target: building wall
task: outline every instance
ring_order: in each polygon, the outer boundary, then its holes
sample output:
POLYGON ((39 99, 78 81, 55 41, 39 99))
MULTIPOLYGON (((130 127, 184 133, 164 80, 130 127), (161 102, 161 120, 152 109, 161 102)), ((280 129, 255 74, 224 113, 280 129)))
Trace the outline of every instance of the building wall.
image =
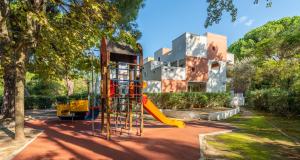
POLYGON ((190 33, 186 33, 186 56, 202 57, 206 58, 207 56, 207 38, 204 36, 202 36, 190 33))
POLYGON ((234 58, 234 54, 230 53, 227 53, 227 60, 228 64, 233 65, 234 65, 234 61, 235 63, 234 58))
POLYGON ((143 60, 145 64, 146 63, 151 61, 154 61, 154 57, 147 57, 143 60))
POLYGON ((186 75, 185 68, 181 67, 173 67, 163 66, 162 68, 162 72, 161 79, 164 80, 170 79, 175 80, 184 80, 186 79, 186 75))
POLYGON ((205 58, 195 57, 187 56, 186 59, 186 80, 188 81, 199 82, 203 82, 208 80, 208 60, 205 58))
POLYGON ((172 49, 166 48, 161 48, 155 52, 154 55, 154 60, 157 61, 160 59, 160 61, 165 61, 166 59, 166 55, 169 54, 170 54, 171 50, 172 49))
POLYGON ((227 81, 226 72, 226 62, 222 61, 216 61, 219 63, 220 67, 220 69, 218 71, 214 70, 212 70, 211 65, 212 63, 216 63, 217 62, 213 60, 209 60, 208 63, 208 78, 209 76, 206 86, 207 87, 206 90, 208 92, 225 92, 226 90, 226 79, 227 81))
POLYGON ((161 82, 162 88, 162 92, 186 92, 187 90, 187 82, 184 80, 162 80, 161 82))
POLYGON ((227 37, 225 36, 215 34, 211 33, 206 33, 207 41, 207 47, 208 53, 207 58, 210 60, 227 61, 227 37))
POLYGON ((161 93, 162 89, 161 91, 161 81, 153 81, 149 80, 151 81, 146 81, 147 85, 146 89, 145 87, 143 91, 147 93, 161 93))
POLYGON ((155 52, 154 57, 154 61, 149 62, 144 65, 144 73, 145 71, 144 80, 150 80, 161 81, 161 92, 180 92, 187 91, 188 86, 188 82, 199 82, 206 83, 206 92, 220 92, 226 90, 226 63, 234 63, 234 55, 227 55, 227 38, 224 36, 211 33, 206 33, 206 35, 202 36, 190 33, 184 33, 172 41, 172 50, 167 48, 162 48, 155 52), (211 64, 217 61, 220 65, 220 69, 217 73, 211 70, 211 64))
POLYGON ((183 59, 185 58, 186 50, 186 34, 188 33, 185 33, 181 35, 177 38, 172 41, 172 54, 169 55, 167 59, 170 62, 172 62, 176 60, 183 59))
POLYGON ((207 57, 207 38, 204 36, 202 36, 187 32, 172 41, 172 50, 164 48, 162 48, 155 52, 155 60, 158 60, 158 56, 161 62, 162 61, 170 63, 175 63, 174 62, 178 64, 179 60, 185 59, 186 56, 203 57, 207 57))
POLYGON ((145 63, 143 67, 144 67, 143 72, 143 79, 146 80, 155 80, 159 81, 161 80, 161 76, 162 72, 161 71, 160 62, 155 61, 151 61, 146 63, 145 63))

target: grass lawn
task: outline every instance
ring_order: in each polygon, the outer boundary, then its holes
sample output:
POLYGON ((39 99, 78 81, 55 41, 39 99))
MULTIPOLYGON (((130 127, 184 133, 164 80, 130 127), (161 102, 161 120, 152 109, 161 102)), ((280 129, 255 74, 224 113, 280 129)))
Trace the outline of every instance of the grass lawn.
POLYGON ((244 113, 235 116, 225 121, 239 128, 232 133, 224 134, 216 136, 211 136, 207 137, 208 151, 208 157, 212 158, 237 159, 249 159, 262 160, 277 159, 281 160, 286 159, 300 159, 300 144, 296 143, 300 141, 300 119, 288 119, 260 113, 252 113, 246 110, 244 113), (284 136, 285 133, 288 136, 284 136))

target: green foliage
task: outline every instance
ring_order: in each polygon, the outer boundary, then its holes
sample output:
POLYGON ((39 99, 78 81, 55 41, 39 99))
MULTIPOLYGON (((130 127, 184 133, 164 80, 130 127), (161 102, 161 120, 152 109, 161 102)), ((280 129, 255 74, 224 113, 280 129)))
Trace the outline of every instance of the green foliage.
POLYGON ((56 103, 67 104, 69 101, 74 100, 88 99, 88 94, 87 92, 83 92, 83 93, 74 94, 68 97, 66 96, 57 96, 55 97, 56 101, 56 103))
POLYGON ((81 78, 77 78, 79 79, 75 79, 71 80, 74 82, 74 93, 75 95, 80 94, 87 93, 88 87, 85 79, 81 78))
POLYGON ((144 7, 144 0, 133 0, 127 1, 113 0, 113 4, 114 2, 116 6, 121 15, 122 15, 118 21, 118 22, 123 30, 128 31, 132 34, 135 39, 137 39, 141 38, 142 33, 137 29, 137 23, 134 22, 136 19, 138 15, 138 10, 139 12, 140 8, 144 7), (128 23, 129 22, 131 23, 128 23))
POLYGON ((300 114, 299 95, 295 94, 296 93, 291 93, 286 90, 285 90, 278 88, 271 88, 269 89, 265 89, 250 91, 250 92, 246 94, 246 105, 255 109, 261 110, 286 116, 290 116, 296 114, 300 114))
MULTIPOLYGON (((26 82, 26 88, 29 93, 29 95, 42 96, 62 96, 66 95, 67 91, 66 83, 65 80, 45 79, 39 75, 28 72, 27 71, 26 82)), ((79 94, 83 94, 87 93, 87 84, 85 79, 83 78, 82 78, 71 79, 74 83, 74 90, 73 94, 77 95, 79 94)))
POLYGON ((200 108, 209 107, 213 108, 224 107, 229 107, 230 97, 228 93, 212 93, 192 92, 187 92, 185 93, 149 93, 147 94, 150 100, 151 99, 159 108, 168 109, 187 109, 200 108))
POLYGON ((25 109, 47 109, 52 107, 52 106, 55 102, 55 98, 53 98, 49 96, 32 96, 28 97, 25 97, 25 109))
MULTIPOLYGON (((52 96, 34 95, 26 97, 25 98, 25 109, 47 109, 55 107, 55 105, 60 104, 58 103, 65 104, 66 104, 71 101, 74 100, 88 99, 88 94, 86 93, 81 93, 79 94, 75 94, 71 96, 67 97, 68 96, 52 96)), ((3 97, 0 96, 0 106, 2 106, 3 101, 3 97)))
POLYGON ((246 57, 252 57, 254 56, 263 58, 268 57, 276 56, 280 58, 290 57, 298 53, 294 51, 299 51, 300 20, 300 16, 296 16, 292 17, 288 17, 266 23, 266 24, 251 31, 245 34, 245 36, 234 43, 227 49, 234 54, 236 58, 240 60, 246 57))
POLYGON ((28 71, 38 74, 45 79, 59 79, 72 78, 80 76, 82 70, 85 71, 90 70, 91 65, 86 65, 89 60, 89 52, 86 50, 99 45, 99 41, 103 35, 112 40, 123 41, 135 45, 135 37, 139 37, 140 34, 135 23, 139 10, 143 5, 143 0, 123 1, 99 1, 63 0, 52 1, 38 0, 29 1, 15 0, 1 3, 1 11, 0 18, 3 29, 0 33, 1 40, 0 45, 1 54, 4 53, 1 60, 4 68, 9 64, 14 66, 13 61, 16 57, 15 53, 17 53, 22 49, 27 50, 28 63, 25 65, 28 71))
POLYGON ((246 102, 248 106, 253 108, 287 116, 299 114, 300 107, 299 105, 300 83, 300 63, 299 59, 300 47, 300 16, 295 16, 293 17, 288 17, 269 22, 268 23, 249 32, 242 38, 230 46, 229 49, 235 56, 238 60, 234 68, 234 74, 233 81, 235 90, 239 92, 244 92, 248 91, 246 95, 247 97, 246 102))
MULTIPOLYGON (((232 23, 233 22, 236 20, 237 14, 238 11, 233 2, 233 0, 207 0, 208 5, 207 12, 207 17, 204 25, 206 29, 209 26, 213 25, 214 23, 218 24, 222 18, 223 12, 228 12, 230 15, 232 19, 232 23)), ((272 1, 270 0, 266 0, 266 7, 271 7, 272 5, 272 1)), ((254 4, 258 4, 259 2, 259 0, 254 0, 254 4)))
POLYGON ((35 82, 31 81, 28 84, 27 82, 27 87, 30 94, 31 95, 35 95, 52 96, 61 95, 65 95, 66 91, 66 87, 57 81, 49 80, 36 80, 35 82))
POLYGON ((213 159, 228 159, 232 160, 251 159, 259 160, 280 159, 288 159, 299 158, 299 151, 300 147, 295 143, 294 139, 298 139, 300 134, 299 126, 300 122, 300 119, 290 119, 261 114, 249 113, 246 115, 236 115, 225 121, 239 128, 231 133, 223 134, 215 136, 211 136, 207 137, 207 142, 210 147, 213 147, 215 152, 220 152, 222 155, 211 158, 213 159), (282 130, 286 134, 284 135, 282 134, 282 130), (277 127, 279 128, 275 128, 274 125, 277 127))

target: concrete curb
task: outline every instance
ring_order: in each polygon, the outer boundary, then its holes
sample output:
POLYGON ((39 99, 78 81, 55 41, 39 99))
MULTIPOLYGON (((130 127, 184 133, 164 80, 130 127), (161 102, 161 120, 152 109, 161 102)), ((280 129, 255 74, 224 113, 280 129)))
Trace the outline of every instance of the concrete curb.
POLYGON ((217 112, 211 113, 208 114, 207 120, 212 120, 214 121, 223 120, 233 116, 234 115, 238 114, 240 111, 240 107, 236 107, 236 108, 229 110, 217 112))
POLYGON ((22 151, 30 144, 45 131, 41 130, 42 131, 29 141, 23 146, 15 151, 11 154, 5 159, 3 160, 11 160, 18 154, 22 151))
POLYGON ((165 109, 166 110, 160 109, 161 113, 162 111, 166 116, 170 117, 182 119, 187 120, 199 119, 213 121, 217 121, 221 120, 226 119, 233 116, 234 115, 238 114, 240 111, 240 107, 235 107, 237 108, 232 108, 227 110, 214 112, 208 113, 199 113, 199 111, 180 111, 165 109))
POLYGON ((207 146, 205 138, 207 136, 216 135, 228 133, 232 132, 234 130, 223 130, 225 131, 221 131, 213 132, 209 133, 199 134, 199 138, 200 152, 200 156, 199 160, 204 160, 206 159, 205 156, 206 144, 207 146))

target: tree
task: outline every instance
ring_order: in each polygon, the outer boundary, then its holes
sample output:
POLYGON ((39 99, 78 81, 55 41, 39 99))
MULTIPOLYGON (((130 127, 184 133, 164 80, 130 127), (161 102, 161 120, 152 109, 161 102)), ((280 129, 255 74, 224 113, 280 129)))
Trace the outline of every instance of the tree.
MULTIPOLYGON (((218 24, 222 18, 223 12, 227 12, 231 15, 232 19, 232 21, 233 23, 236 19, 238 10, 235 6, 233 2, 233 0, 207 0, 208 5, 207 12, 207 17, 204 25, 205 27, 206 28, 214 24, 214 23, 218 24)), ((264 0, 266 1, 266 6, 271 8, 272 2, 271 0, 264 0)), ((258 4, 259 2, 259 0, 254 0, 254 4, 258 4)))
MULTIPOLYGON (((106 35, 112 38, 119 37, 118 40, 124 39, 133 43, 134 39, 128 31, 122 29, 121 25, 118 23, 121 16, 116 1, 94 0, 95 1, 75 0, 70 1, 60 0, 54 0, 48 1, 44 0, 18 1, 0 0, 1 10, 0 20, 1 24, 0 40, 1 50, 0 48, 1 64, 4 69, 4 75, 8 75, 11 71, 15 76, 9 80, 4 77, 5 84, 10 81, 15 83, 13 86, 4 86, 10 90, 14 90, 15 94, 4 95, 4 97, 14 98, 16 130, 15 139, 20 140, 24 139, 24 134, 23 130, 24 124, 24 91, 26 67, 29 61, 34 62, 37 68, 39 65, 45 67, 36 69, 45 69, 45 72, 56 76, 60 71, 69 69, 72 65, 63 66, 63 62, 67 59, 79 58, 85 50, 96 45, 100 37, 106 35), (51 69, 46 69, 46 66, 51 69)), ((142 3, 142 1, 137 1, 137 3, 142 3)))
POLYGON ((256 70, 256 68, 253 64, 256 59, 253 57, 249 58, 246 58, 240 61, 236 62, 236 63, 233 68, 233 81, 232 83, 234 91, 238 93, 245 93, 249 88, 250 90, 251 85, 253 82, 253 78, 255 74, 256 70))
POLYGON ((234 54, 237 59, 242 59, 246 57, 250 57, 254 56, 264 58, 271 58, 275 56, 280 59, 292 57, 299 53, 300 39, 300 16, 295 16, 293 17, 288 17, 284 18, 274 21, 269 22, 262 26, 252 30, 250 32, 246 33, 244 37, 235 42, 230 46, 228 50, 234 54))
POLYGON ((266 24, 249 32, 243 37, 229 47, 229 51, 234 53, 239 62, 235 65, 236 76, 234 76, 235 88, 239 88, 243 87, 242 91, 249 90, 264 89, 275 88, 287 91, 291 94, 295 94, 298 95, 300 90, 299 84, 300 80, 300 62, 299 58, 300 46, 300 16, 296 16, 294 17, 288 17, 266 23, 266 24), (252 59, 252 61, 247 61, 248 59, 252 59))

